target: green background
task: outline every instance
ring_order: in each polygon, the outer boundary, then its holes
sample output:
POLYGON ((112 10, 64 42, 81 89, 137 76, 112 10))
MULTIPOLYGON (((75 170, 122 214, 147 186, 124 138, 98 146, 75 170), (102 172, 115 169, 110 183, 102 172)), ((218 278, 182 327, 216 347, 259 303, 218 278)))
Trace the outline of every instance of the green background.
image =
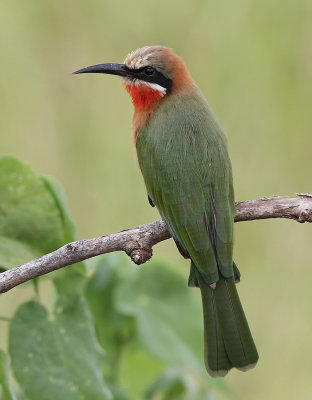
MULTIPOLYGON (((228 137, 237 200, 245 200, 277 194, 292 195, 296 192, 311 192, 312 60, 312 3, 306 0, 289 1, 185 1, 132 2, 70 0, 64 1, 5 0, 0 2, 0 48, 1 52, 0 97, 1 154, 13 154, 32 165, 39 173, 56 177, 65 189, 70 209, 77 226, 79 239, 113 232, 157 219, 158 213, 148 205, 143 182, 136 163, 131 130, 132 105, 118 78, 105 76, 72 76, 71 72, 82 67, 103 62, 122 62, 130 50, 146 45, 161 44, 173 48, 186 62, 193 77, 208 99, 228 137)), ((235 224, 235 259, 243 275, 239 291, 260 355, 258 366, 246 374, 233 371, 225 379, 241 399, 309 398, 312 388, 310 376, 312 352, 311 342, 312 318, 311 277, 311 226, 284 220, 269 220, 235 224)), ((170 260, 187 279, 188 262, 180 258, 172 241, 155 246, 153 258, 170 260)), ((32 292, 26 287, 17 299, 14 291, 0 297, 2 315, 11 316, 22 297, 29 298, 32 292)), ((0 321, 0 346, 5 347, 5 323, 0 321)))

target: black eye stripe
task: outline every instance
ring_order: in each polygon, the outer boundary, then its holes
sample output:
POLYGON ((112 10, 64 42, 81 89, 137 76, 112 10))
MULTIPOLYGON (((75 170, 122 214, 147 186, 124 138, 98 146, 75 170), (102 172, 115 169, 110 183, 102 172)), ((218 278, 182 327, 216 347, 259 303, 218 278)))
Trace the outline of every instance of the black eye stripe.
POLYGON ((156 69, 152 67, 148 66, 144 67, 136 70, 127 68, 129 72, 129 76, 147 82, 157 84, 166 89, 166 90, 167 95, 170 91, 172 87, 172 79, 166 77, 160 72, 156 69), (148 68, 149 68, 153 70, 153 74, 148 74, 146 70, 148 68))

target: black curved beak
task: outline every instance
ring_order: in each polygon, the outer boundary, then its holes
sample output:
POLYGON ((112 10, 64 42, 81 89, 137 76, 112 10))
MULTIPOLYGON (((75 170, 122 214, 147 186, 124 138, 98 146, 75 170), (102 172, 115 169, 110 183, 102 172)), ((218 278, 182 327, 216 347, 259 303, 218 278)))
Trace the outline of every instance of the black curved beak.
POLYGON ((72 73, 74 74, 89 73, 99 73, 116 75, 124 77, 131 77, 134 75, 133 71, 129 70, 124 64, 108 63, 104 63, 106 64, 99 64, 80 69, 72 73))

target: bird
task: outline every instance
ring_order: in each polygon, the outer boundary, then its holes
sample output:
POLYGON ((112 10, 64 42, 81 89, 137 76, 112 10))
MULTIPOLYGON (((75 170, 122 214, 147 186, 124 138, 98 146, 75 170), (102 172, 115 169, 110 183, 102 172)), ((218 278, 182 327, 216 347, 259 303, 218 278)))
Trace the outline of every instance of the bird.
POLYGON ((233 367, 244 372, 255 366, 258 360, 258 353, 235 286, 240 279, 240 273, 233 259, 233 232, 235 205, 231 162, 229 157, 226 138, 213 112, 204 96, 193 80, 182 58, 167 47, 157 45, 139 48, 128 55, 123 63, 107 63, 94 65, 74 71, 74 74, 97 73, 116 75, 121 77, 126 91, 130 94, 134 106, 133 125, 133 138, 136 149, 139 166, 143 176, 150 205, 157 208, 182 256, 191 262, 188 286, 200 288, 203 308, 204 330, 204 358, 206 369, 211 377, 224 377, 233 367))

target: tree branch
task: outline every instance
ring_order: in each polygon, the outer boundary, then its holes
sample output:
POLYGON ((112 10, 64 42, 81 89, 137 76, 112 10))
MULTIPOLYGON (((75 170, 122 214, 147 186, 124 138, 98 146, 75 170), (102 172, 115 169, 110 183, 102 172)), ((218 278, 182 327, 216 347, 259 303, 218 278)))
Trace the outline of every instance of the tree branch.
MULTIPOLYGON (((171 237, 163 221, 157 221, 152 223, 143 225, 116 233, 91 239, 75 241, 37 259, 6 271, 0 274, 0 293, 3 293, 22 283, 34 278, 64 267, 98 255, 118 251, 125 251, 137 265, 144 263, 152 257, 152 247, 156 244, 171 237)), ((255 200, 239 202, 236 203, 235 216, 235 222, 259 219, 276 218, 285 218, 292 219, 301 223, 306 222, 312 222, 312 194, 298 194, 299 198, 288 198, 277 196, 255 200)))

